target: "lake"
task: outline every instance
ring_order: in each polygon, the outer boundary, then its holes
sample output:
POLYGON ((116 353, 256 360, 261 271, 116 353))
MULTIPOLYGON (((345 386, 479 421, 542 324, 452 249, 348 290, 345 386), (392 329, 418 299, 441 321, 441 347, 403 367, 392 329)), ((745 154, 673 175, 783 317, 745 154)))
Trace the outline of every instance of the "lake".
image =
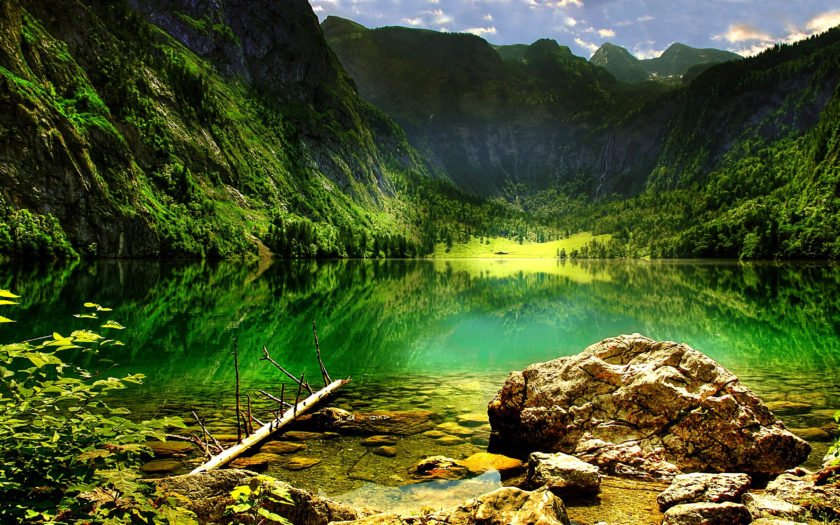
MULTIPOLYGON (((127 345, 109 348, 98 356, 75 356, 91 371, 114 366, 107 374, 138 372, 146 375, 144 385, 121 392, 115 402, 129 406, 140 418, 160 414, 188 415, 194 408, 215 432, 230 432, 233 415, 233 339, 238 339, 242 391, 253 393, 257 413, 268 414, 255 392, 259 388, 279 392, 280 375, 261 358, 263 344, 284 367, 320 386, 311 325, 316 320, 324 362, 333 378, 353 377, 332 403, 352 411, 429 409, 450 423, 467 414, 485 414, 486 406, 509 372, 533 363, 575 353, 604 338, 635 331, 656 339, 682 341, 714 358, 767 401, 795 401, 806 405, 779 415, 790 428, 809 429, 815 451, 808 464, 815 466, 828 447, 827 437, 812 429, 831 430, 832 415, 840 406, 840 267, 831 263, 746 264, 714 261, 658 261, 460 260, 405 261, 322 261, 259 263, 216 262, 178 263, 123 261, 86 262, 60 268, 40 267, 4 268, 0 273, 0 286, 23 295, 21 306, 3 313, 20 321, 0 328, 0 341, 8 342, 102 324, 73 317, 87 300, 114 308, 110 317, 128 328, 115 334, 127 345)), ((485 475, 466 483, 405 486, 406 468, 428 453, 460 458, 485 449, 489 428, 479 423, 458 435, 460 442, 443 445, 439 439, 420 435, 399 440, 396 459, 373 455, 354 437, 307 441, 305 454, 322 462, 303 471, 272 470, 277 477, 349 502, 412 509, 428 503, 432 492, 436 503, 475 495, 499 485, 498 475, 485 475)))

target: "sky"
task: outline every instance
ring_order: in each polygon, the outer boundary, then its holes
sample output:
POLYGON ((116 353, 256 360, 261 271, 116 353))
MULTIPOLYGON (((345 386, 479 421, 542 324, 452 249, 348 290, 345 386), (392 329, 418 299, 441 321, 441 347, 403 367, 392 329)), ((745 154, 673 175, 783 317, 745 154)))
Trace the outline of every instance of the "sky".
POLYGON ((834 0, 309 0, 320 20, 332 15, 348 18, 370 28, 395 25, 453 32, 467 32, 479 35, 494 44, 528 44, 540 38, 551 38, 570 47, 575 54, 589 58, 602 43, 609 42, 625 47, 639 58, 650 58, 658 55, 676 41, 695 47, 724 49, 751 56, 779 42, 792 42, 840 24, 840 1, 834 0))

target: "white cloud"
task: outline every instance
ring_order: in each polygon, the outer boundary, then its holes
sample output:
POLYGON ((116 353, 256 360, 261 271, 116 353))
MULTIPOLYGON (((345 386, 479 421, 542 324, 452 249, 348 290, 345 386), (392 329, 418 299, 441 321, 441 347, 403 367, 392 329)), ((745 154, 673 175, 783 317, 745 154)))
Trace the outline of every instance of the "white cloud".
POLYGON ((453 21, 453 18, 445 13, 442 9, 437 9, 429 12, 433 18, 433 23, 437 25, 441 25, 449 23, 453 21))
POLYGON ((318 13, 323 12, 324 10, 324 8, 322 6, 318 5, 314 5, 312 8, 313 12, 318 13))
POLYGON ((602 28, 604 29, 599 29, 598 32, 599 36, 603 38, 610 38, 615 37, 615 31, 611 29, 607 28, 602 28))
POLYGON ((731 43, 736 43, 752 41, 763 42, 772 41, 771 35, 747 24, 732 24, 725 33, 720 34, 713 36, 713 40, 725 40, 731 43))
POLYGON ((574 40, 577 45, 585 49, 591 53, 589 54, 596 52, 599 47, 598 45, 584 40, 578 37, 574 40))
POLYGON ((493 35, 497 33, 497 28, 492 26, 490 27, 482 27, 466 28, 461 31, 465 33, 470 33, 476 35, 476 36, 493 35))
POLYGON ((423 25, 423 20, 420 16, 415 18, 404 18, 403 17, 402 22, 410 26, 416 27, 419 26, 423 25))
POLYGON ((557 7, 563 8, 572 6, 575 7, 583 7, 583 2, 580 0, 558 0, 554 5, 557 7))
POLYGON ((486 21, 493 21, 493 15, 488 13, 483 16, 483 19, 486 21))
POLYGON ((654 17, 650 15, 644 15, 637 18, 636 21, 642 23, 648 22, 654 20, 654 17))
POLYGON ((564 24, 569 27, 573 27, 577 25, 578 21, 575 18, 568 16, 564 18, 564 24))
POLYGON ((835 10, 818 15, 807 22, 806 27, 812 34, 821 33, 836 26, 840 25, 840 10, 835 10))

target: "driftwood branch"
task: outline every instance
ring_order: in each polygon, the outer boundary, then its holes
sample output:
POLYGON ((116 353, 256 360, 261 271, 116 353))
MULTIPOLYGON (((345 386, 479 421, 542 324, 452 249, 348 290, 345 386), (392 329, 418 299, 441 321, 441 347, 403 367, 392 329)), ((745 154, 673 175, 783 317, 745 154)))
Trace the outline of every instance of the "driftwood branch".
POLYGON ((302 382, 271 357, 269 352, 266 346, 263 346, 263 356, 260 360, 266 360, 274 366, 288 377, 297 383, 302 387, 307 389, 312 395, 314 392, 310 386, 304 382, 302 382))
POLYGON ((337 380, 295 405, 294 411, 288 411, 279 418, 264 425, 240 443, 227 449, 193 470, 190 474, 195 474, 215 469, 225 465, 240 456, 251 448, 260 443, 275 432, 293 421, 298 413, 304 413, 335 391, 346 384, 350 380, 337 380))
POLYGON ((258 390, 258 392, 273 401, 274 401, 280 405, 282 409, 291 408, 293 405, 285 401, 281 398, 279 398, 263 390, 258 390))
POLYGON ((312 327, 313 333, 317 359, 324 382, 325 385, 329 385, 332 381, 327 371, 322 359, 321 354, 316 326, 314 319, 312 323, 312 327))
POLYGON ((209 448, 209 441, 207 440, 212 440, 214 445, 219 453, 224 450, 220 443, 206 428, 203 422, 199 417, 193 409, 192 414, 194 418, 195 418, 203 432, 205 445, 209 448))
POLYGON ((235 378, 235 399, 236 405, 237 427, 237 442, 242 442, 241 412, 240 399, 240 382, 238 360, 238 338, 234 338, 234 356, 235 378))

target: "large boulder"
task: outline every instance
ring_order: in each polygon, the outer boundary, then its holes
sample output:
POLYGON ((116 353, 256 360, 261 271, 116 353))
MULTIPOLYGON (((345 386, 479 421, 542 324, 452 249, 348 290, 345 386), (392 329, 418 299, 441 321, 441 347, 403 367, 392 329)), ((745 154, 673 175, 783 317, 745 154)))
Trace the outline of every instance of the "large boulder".
POLYGON ((333 524, 336 525, 468 525, 571 525, 564 504, 560 499, 544 488, 532 492, 510 487, 504 487, 466 502, 455 509, 417 516, 401 516, 394 514, 384 514, 374 515, 352 521, 333 524))
POLYGON ((636 334, 607 339, 589 347, 580 354, 530 366, 523 371, 512 373, 488 407, 489 420, 501 443, 534 450, 564 452, 618 474, 667 479, 679 473, 699 471, 777 474, 804 461, 810 452, 810 445, 787 430, 759 398, 729 372, 708 357, 684 344, 656 341, 636 334))

